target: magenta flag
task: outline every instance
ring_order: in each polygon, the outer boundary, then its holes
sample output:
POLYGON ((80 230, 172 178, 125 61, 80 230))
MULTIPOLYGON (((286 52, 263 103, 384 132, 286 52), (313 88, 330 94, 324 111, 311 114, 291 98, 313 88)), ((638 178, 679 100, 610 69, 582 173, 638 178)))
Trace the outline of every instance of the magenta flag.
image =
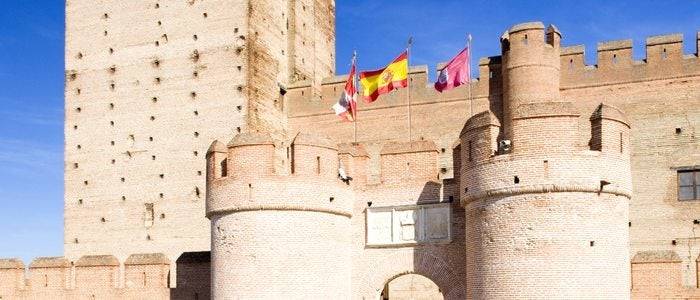
POLYGON ((454 57, 440 72, 438 76, 437 81, 435 84, 435 89, 440 92, 457 87, 470 81, 469 48, 467 47, 454 57))

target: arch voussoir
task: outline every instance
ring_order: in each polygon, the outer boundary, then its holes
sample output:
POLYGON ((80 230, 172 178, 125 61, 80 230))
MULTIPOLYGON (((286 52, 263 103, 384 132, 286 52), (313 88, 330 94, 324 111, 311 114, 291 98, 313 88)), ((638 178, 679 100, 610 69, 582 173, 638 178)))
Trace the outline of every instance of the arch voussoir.
POLYGON ((361 292, 364 299, 374 299, 378 298, 386 283, 402 275, 411 274, 417 274, 426 277, 434 282, 443 294, 446 299, 464 299, 465 293, 465 286, 461 279, 457 277, 457 272, 442 259, 428 252, 405 251, 401 251, 392 254, 375 264, 366 278, 366 282, 361 292))

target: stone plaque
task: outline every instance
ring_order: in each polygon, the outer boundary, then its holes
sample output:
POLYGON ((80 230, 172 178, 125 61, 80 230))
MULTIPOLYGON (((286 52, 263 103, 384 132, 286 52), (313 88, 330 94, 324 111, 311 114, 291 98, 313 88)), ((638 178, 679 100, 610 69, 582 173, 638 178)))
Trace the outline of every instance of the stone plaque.
POLYGON ((385 246, 424 243, 447 242, 451 240, 450 222, 451 212, 451 208, 449 203, 440 203, 438 204, 416 205, 381 207, 373 207, 367 209, 366 223, 367 233, 367 246, 385 246))

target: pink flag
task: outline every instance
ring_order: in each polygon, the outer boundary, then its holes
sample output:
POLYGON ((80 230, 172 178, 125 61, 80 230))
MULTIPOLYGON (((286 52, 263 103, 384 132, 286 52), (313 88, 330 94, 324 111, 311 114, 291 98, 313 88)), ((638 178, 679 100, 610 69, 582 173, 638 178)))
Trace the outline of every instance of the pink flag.
POLYGON ((346 121, 355 121, 356 115, 356 106, 357 104, 356 99, 355 76, 356 72, 355 67, 355 61, 353 57, 353 62, 344 90, 339 99, 332 107, 336 114, 346 121))
POLYGON ((447 64, 440 72, 436 83, 435 84, 435 89, 440 92, 457 87, 470 81, 469 49, 468 47, 464 49, 447 64))

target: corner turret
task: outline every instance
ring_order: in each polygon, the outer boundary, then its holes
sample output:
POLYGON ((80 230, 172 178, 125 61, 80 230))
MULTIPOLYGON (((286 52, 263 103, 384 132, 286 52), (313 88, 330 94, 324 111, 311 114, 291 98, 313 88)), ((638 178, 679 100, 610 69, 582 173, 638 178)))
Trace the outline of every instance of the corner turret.
POLYGON ((299 133, 290 138, 276 139, 264 132, 246 132, 234 137, 228 145, 228 152, 225 157, 221 156, 221 147, 216 141, 211 147, 207 162, 215 170, 220 161, 227 161, 227 175, 218 177, 215 172, 207 175, 207 217, 211 220, 212 236, 211 257, 212 279, 212 298, 292 298, 313 295, 323 298, 339 299, 350 298, 351 266, 350 249, 353 194, 351 189, 338 178, 338 152, 336 144, 326 137, 299 133), (275 167, 278 161, 284 161, 287 165, 275 167), (273 281, 269 281, 270 274, 276 274, 273 281), (280 256, 280 253, 294 254, 280 256), (315 270, 310 272, 300 270, 315 270))
POLYGON ((474 115, 467 121, 460 135, 460 187, 461 203, 466 212, 467 298, 482 299, 516 298, 523 299, 548 297, 577 298, 581 297, 626 299, 630 298, 629 236, 627 224, 631 194, 631 178, 629 146, 629 125, 623 113, 614 107, 602 104, 591 115, 591 136, 590 149, 579 145, 579 129, 580 113, 572 102, 564 101, 559 94, 560 35, 556 27, 550 26, 545 33, 543 23, 533 22, 513 26, 502 38, 504 83, 503 114, 501 122, 489 111, 474 115), (518 261, 509 265, 503 261, 518 261))
POLYGON ((503 121, 505 137, 510 139, 513 134, 513 126, 511 119, 518 117, 514 114, 520 105, 556 101, 559 97, 560 47, 561 35, 556 27, 550 26, 545 34, 544 25, 540 22, 531 22, 516 25, 510 28, 501 38, 502 50, 502 69, 504 85, 503 93, 503 121))

